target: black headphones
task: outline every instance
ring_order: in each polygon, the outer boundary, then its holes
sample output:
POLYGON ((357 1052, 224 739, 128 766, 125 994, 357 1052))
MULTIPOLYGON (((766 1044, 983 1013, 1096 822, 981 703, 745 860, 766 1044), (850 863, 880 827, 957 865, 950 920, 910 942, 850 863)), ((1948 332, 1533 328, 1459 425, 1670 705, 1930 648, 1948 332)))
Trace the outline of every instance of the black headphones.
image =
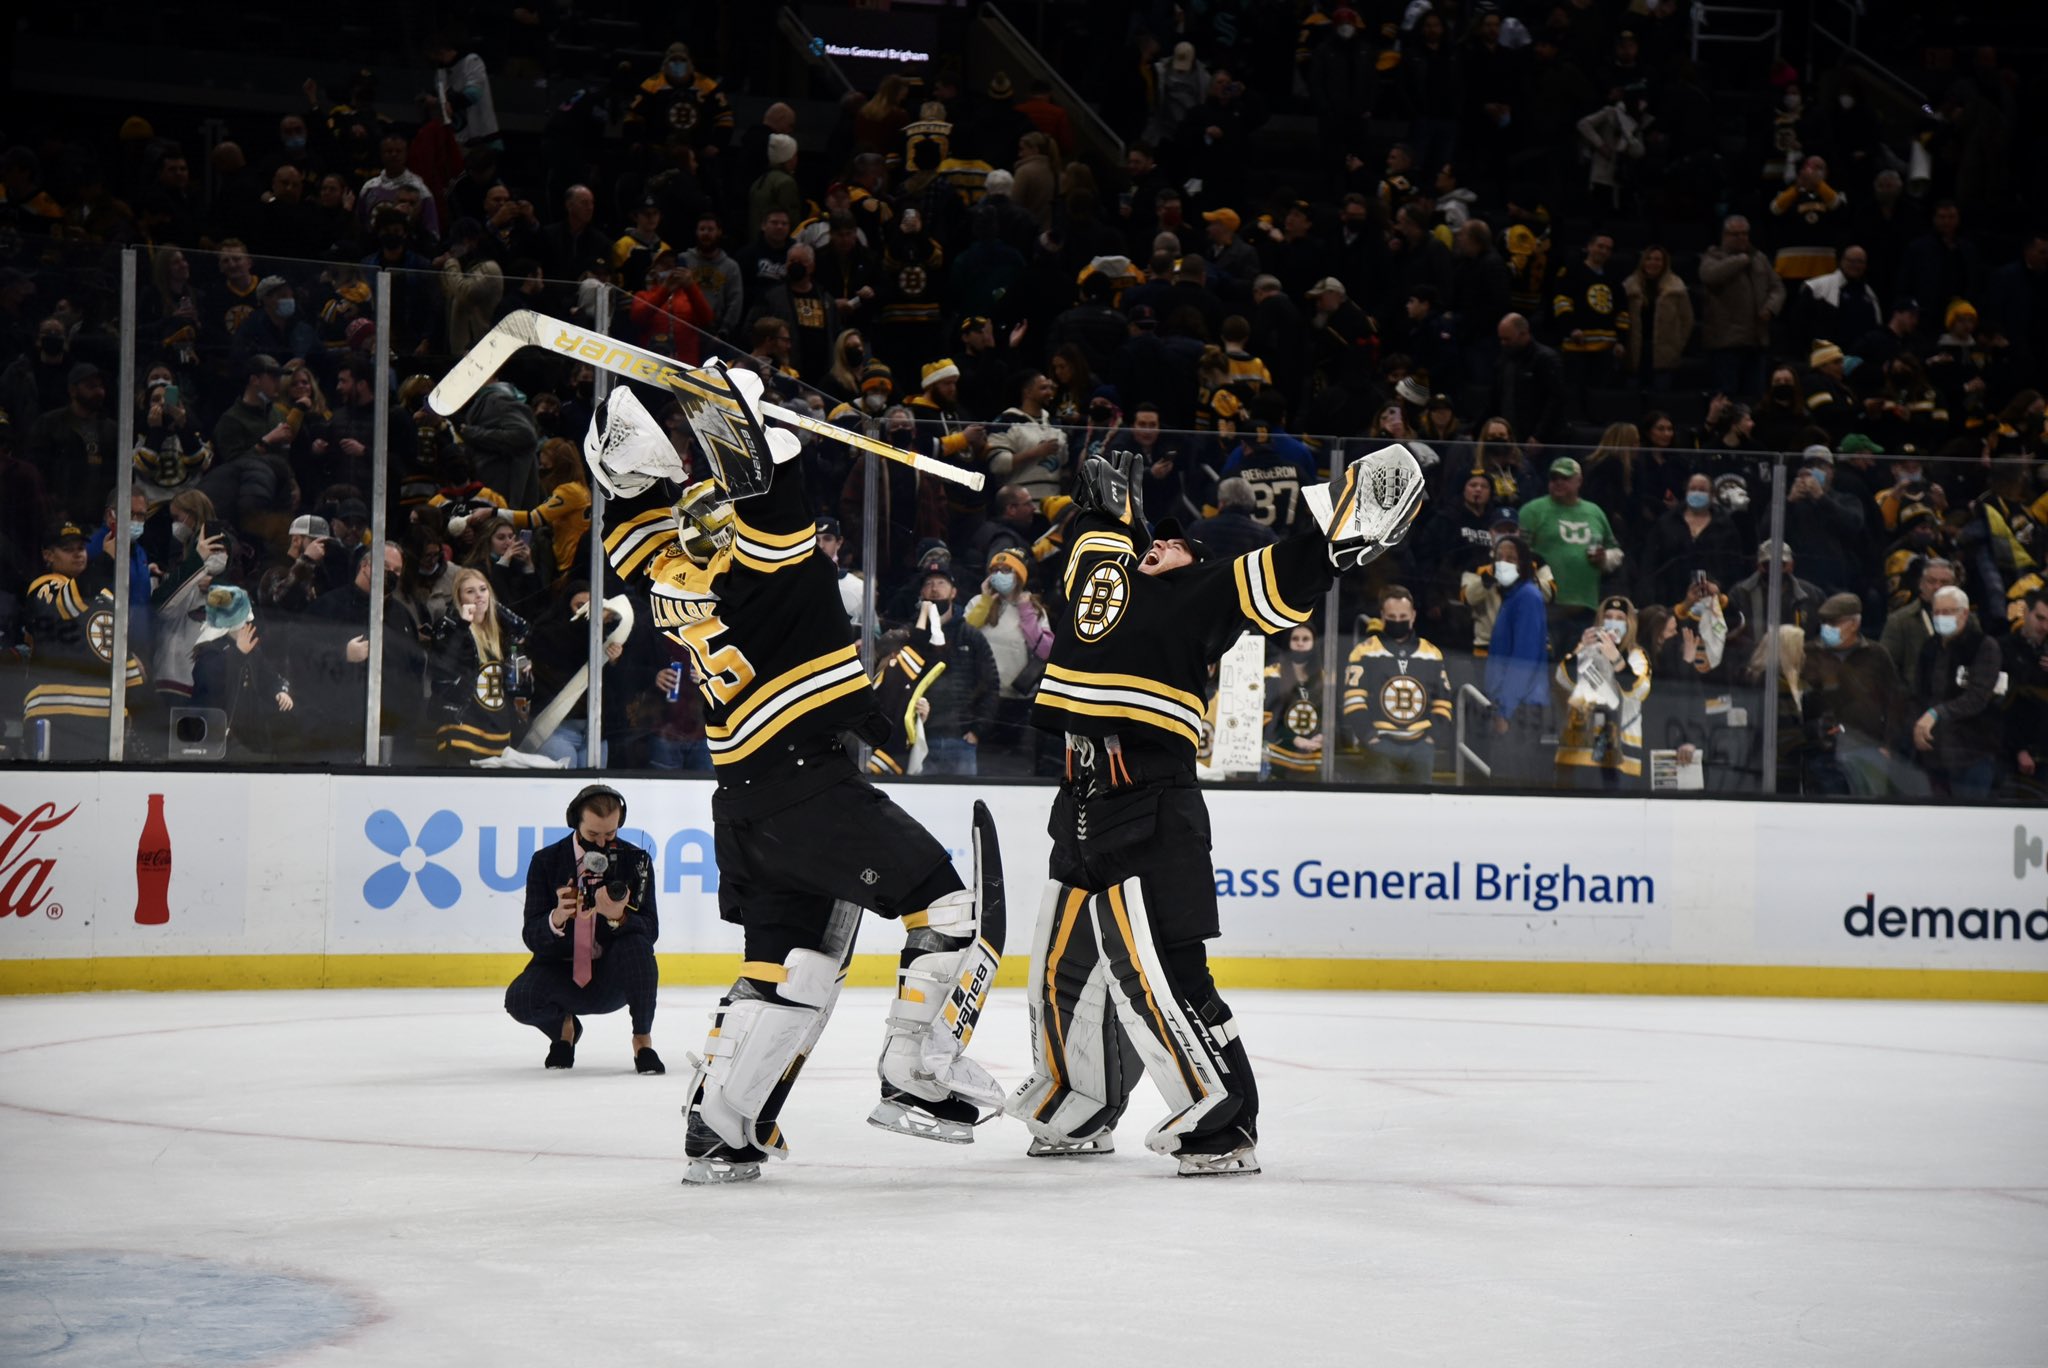
POLYGON ((570 802, 566 814, 566 823, 572 830, 579 827, 584 806, 592 799, 603 795, 618 802, 621 827, 626 819, 626 801, 621 793, 607 785, 600 783, 593 783, 580 790, 570 802))

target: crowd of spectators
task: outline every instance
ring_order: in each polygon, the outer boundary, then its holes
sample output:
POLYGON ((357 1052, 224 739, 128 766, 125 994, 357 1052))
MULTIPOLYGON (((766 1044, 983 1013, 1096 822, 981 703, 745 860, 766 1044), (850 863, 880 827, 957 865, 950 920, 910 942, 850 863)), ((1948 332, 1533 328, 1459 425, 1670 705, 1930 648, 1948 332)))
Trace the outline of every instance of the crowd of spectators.
MULTIPOLYGON (((871 509, 865 457, 813 440, 800 463, 853 618, 873 556, 878 648, 915 647, 949 667, 925 696, 926 773, 1034 773, 1051 753, 1022 721, 1055 620, 1075 469, 1105 449, 1143 453, 1147 515, 1179 517, 1218 556, 1284 536, 1305 517, 1298 494, 1349 454, 1404 441, 1429 473, 1433 496, 1403 547, 1343 587, 1336 611, 1271 646, 1267 749, 1272 774, 1313 779, 1330 745, 1340 777, 1440 783, 1452 766, 1452 700, 1469 685, 1485 699, 1469 739, 1502 783, 1608 788, 1666 782, 1835 794, 2043 795, 2048 708, 2043 362, 2048 356, 2048 236, 2003 171, 2023 121, 2017 75, 1990 48, 1930 61, 1931 115, 1907 117, 1861 69, 1754 72, 1737 130, 1687 53, 1680 5, 1577 0, 1552 6, 1285 6, 1296 22, 1225 32, 1174 9, 1138 12, 1087 110, 1012 72, 894 74, 805 123, 793 102, 741 98, 679 41, 633 80, 570 93, 537 138, 500 130, 486 61, 457 38, 427 44, 436 86, 413 107, 378 100, 372 75, 203 151, 129 116, 0 154, 0 615, 10 727, 48 667, 112 668, 90 609, 111 591, 117 403, 135 409, 130 712, 146 756, 173 706, 221 709, 235 755, 338 763, 362 753, 375 452, 388 453, 383 718, 397 761, 466 763, 514 748, 543 717, 548 757, 592 759, 582 708, 591 498, 579 451, 598 381, 588 366, 527 353, 449 421, 424 406, 431 383, 507 312, 538 308, 693 363, 755 367, 788 405, 988 474, 982 496, 885 463, 871 509), (121 396, 115 251, 139 247, 137 392, 121 396), (388 277, 388 426, 376 430, 379 273, 388 277), (1275 168, 1271 119, 1314 116, 1275 168), (1773 468, 1787 481, 1783 541, 1770 541, 1773 468), (1334 631, 1345 677, 1325 691, 1320 640, 1334 631), (1084 133, 1098 119, 1126 145, 1120 162, 1084 133), (1764 712, 1776 711, 1778 755, 1762 755, 1764 712)), ((706 767, 689 671, 616 579, 597 586, 609 631, 603 731, 614 766, 706 767)), ((696 459, 675 405, 645 391, 687 462, 696 459)))

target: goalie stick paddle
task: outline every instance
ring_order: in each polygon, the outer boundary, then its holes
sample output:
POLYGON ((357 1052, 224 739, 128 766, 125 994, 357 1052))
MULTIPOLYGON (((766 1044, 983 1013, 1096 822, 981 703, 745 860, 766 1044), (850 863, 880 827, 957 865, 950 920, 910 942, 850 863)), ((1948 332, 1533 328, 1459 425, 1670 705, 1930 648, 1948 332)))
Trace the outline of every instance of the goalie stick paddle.
MULTIPOLYGON (((729 383, 710 383, 694 370, 663 356, 532 311, 521 310, 505 317, 454 365, 428 396, 429 407, 444 417, 453 416, 518 351, 530 345, 578 359, 606 372, 656 385, 719 407, 735 420, 754 425, 755 419, 734 397, 729 383)), ((976 490, 984 488, 985 476, 916 452, 906 451, 776 404, 759 403, 760 417, 915 468, 922 473, 976 490)))
POLYGON ((976 893, 980 911, 977 939, 943 1005, 935 1029, 948 1031, 965 1046, 970 1039, 996 979, 1006 938, 1006 915, 1003 871, 994 820, 984 801, 975 801, 971 835, 976 893))

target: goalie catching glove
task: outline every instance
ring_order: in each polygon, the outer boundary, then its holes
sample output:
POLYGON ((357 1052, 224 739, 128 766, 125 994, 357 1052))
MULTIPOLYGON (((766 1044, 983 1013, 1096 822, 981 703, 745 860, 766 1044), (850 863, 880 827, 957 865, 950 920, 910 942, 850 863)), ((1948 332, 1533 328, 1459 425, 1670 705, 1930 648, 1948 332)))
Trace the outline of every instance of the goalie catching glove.
POLYGON ((1340 572, 1358 569, 1378 558, 1404 538, 1419 514, 1424 493, 1423 471, 1413 455, 1402 445, 1390 445, 1351 462, 1337 479, 1304 491, 1303 500, 1328 540, 1330 562, 1340 572))

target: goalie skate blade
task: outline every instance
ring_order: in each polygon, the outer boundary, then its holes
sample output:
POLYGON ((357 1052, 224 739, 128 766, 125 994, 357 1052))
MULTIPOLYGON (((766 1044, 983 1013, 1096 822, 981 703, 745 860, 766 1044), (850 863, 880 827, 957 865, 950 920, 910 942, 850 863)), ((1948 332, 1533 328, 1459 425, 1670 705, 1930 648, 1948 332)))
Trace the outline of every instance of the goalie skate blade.
POLYGON ((741 1183, 757 1180, 761 1175, 761 1165, 757 1162, 740 1162, 719 1158, 699 1158, 691 1161, 681 1181, 685 1184, 702 1186, 741 1183))
POLYGON ((1027 1150, 1027 1157, 1090 1157, 1114 1154, 1115 1150, 1113 1135, 1107 1133, 1082 1140, 1059 1142, 1038 1138, 1033 1138, 1027 1150))
POLYGON ((879 1103, 868 1118, 869 1124, 891 1132, 950 1144, 971 1144, 974 1138, 972 1125, 944 1119, 903 1104, 886 1100, 879 1103))
POLYGON ((1245 1176, 1256 1175, 1262 1172, 1253 1146, 1243 1146, 1221 1154, 1180 1156, 1178 1176, 1188 1178, 1211 1176, 1245 1176))

